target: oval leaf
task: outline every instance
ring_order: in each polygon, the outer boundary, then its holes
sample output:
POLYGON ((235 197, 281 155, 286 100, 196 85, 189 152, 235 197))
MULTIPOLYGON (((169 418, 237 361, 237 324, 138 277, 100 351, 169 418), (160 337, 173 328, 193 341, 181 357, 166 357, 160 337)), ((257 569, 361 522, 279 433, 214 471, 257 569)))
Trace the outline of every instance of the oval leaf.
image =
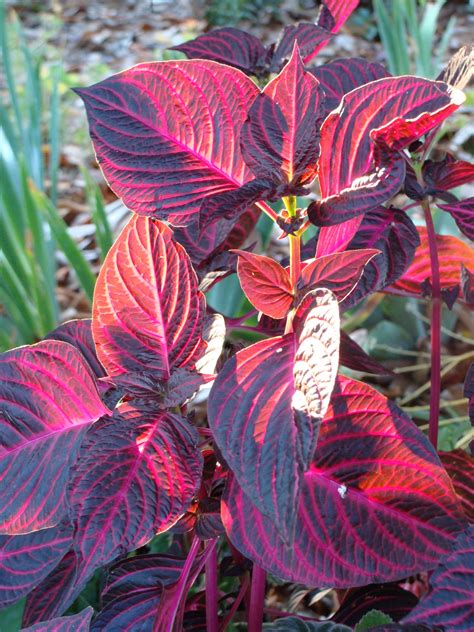
POLYGON ((258 255, 245 251, 236 251, 239 257, 237 271, 242 289, 250 302, 255 308, 265 314, 274 318, 283 318, 288 312, 293 302, 293 288, 288 272, 275 260, 262 255, 258 255))
POLYGON ((140 64, 90 87, 77 90, 86 106, 91 136, 98 161, 111 188, 124 202, 127 207, 139 214, 162 218, 178 225, 185 225, 193 214, 198 213, 202 201, 211 195, 237 188, 248 178, 248 171, 240 153, 238 141, 241 126, 258 91, 253 81, 238 70, 210 61, 170 61, 140 64))
POLYGON ((463 200, 446 204, 438 204, 439 208, 447 212, 452 216, 461 232, 472 241, 474 241, 474 196, 463 200))
POLYGON ((222 514, 225 527, 232 542, 241 553, 278 577, 308 585, 345 587, 397 580, 422 570, 434 568, 443 554, 450 550, 456 535, 464 524, 464 519, 449 478, 428 441, 407 416, 371 387, 347 378, 339 377, 326 415, 322 424, 317 450, 310 469, 304 475, 293 546, 287 547, 272 523, 243 492, 236 479, 232 479, 224 498, 222 514))
POLYGON ((197 278, 186 253, 181 245, 174 242, 172 232, 164 223, 133 216, 109 251, 98 278, 94 296, 93 317, 93 334, 99 359, 112 377, 126 372, 151 371, 162 377, 169 378, 172 368, 185 366, 191 368, 206 346, 201 337, 205 312, 205 298, 199 290, 197 278))
POLYGON ((188 507, 200 484, 203 459, 197 447, 199 439, 197 431, 182 417, 159 410, 153 405, 138 402, 136 406, 125 404, 120 406, 112 417, 102 420, 90 431, 84 444, 82 456, 76 469, 72 488, 71 503, 74 518, 77 523, 75 540, 83 558, 80 577, 85 577, 98 567, 105 564, 119 555, 134 550, 149 541, 153 535, 170 527, 188 507))
POLYGON ((47 335, 44 339, 60 340, 67 342, 78 349, 82 354, 97 377, 103 377, 107 374, 97 358, 95 346, 92 334, 92 323, 91 319, 78 319, 66 322, 62 324, 47 335))
POLYGON ((296 332, 258 342, 240 351, 227 362, 219 373, 210 394, 208 408, 209 424, 223 456, 255 504, 259 506, 286 540, 291 539, 295 520, 294 505, 298 498, 302 475, 309 465, 316 442, 320 420, 327 407, 337 371, 339 331, 339 313, 336 299, 329 290, 319 290, 310 295, 296 313, 296 332))
POLYGON ((50 340, 12 350, 0 355, 0 533, 16 535, 57 525, 66 513, 65 491, 70 467, 75 461, 86 430, 100 417, 110 412, 101 401, 93 373, 80 353, 72 346, 64 342, 50 340))
POLYGON ((295 45, 291 58, 280 74, 264 87, 263 93, 258 96, 250 109, 241 133, 241 148, 244 159, 255 175, 260 178, 270 178, 274 180, 301 185, 311 182, 315 178, 319 151, 319 132, 323 115, 322 104, 324 96, 316 78, 304 70, 297 45, 295 45))
POLYGON ((0 536, 0 609, 15 602, 28 593, 44 579, 55 567, 72 544, 72 526, 68 523, 60 526, 33 532, 28 534, 16 536, 0 536))

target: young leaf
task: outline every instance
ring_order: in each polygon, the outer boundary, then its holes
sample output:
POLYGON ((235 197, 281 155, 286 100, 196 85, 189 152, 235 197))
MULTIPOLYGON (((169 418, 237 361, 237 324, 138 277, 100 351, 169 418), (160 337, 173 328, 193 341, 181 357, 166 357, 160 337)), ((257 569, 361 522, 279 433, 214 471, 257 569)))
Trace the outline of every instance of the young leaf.
POLYGON ((377 62, 370 62, 361 58, 340 58, 320 66, 308 69, 317 79, 324 91, 324 109, 328 113, 335 109, 339 104, 344 95, 358 87, 373 81, 390 76, 390 74, 386 68, 377 62))
POLYGON ((72 484, 71 507, 77 525, 75 539, 83 559, 79 578, 89 576, 92 571, 120 555, 138 548, 150 540, 154 534, 168 529, 187 508, 201 483, 202 457, 197 447, 199 438, 196 430, 182 417, 162 411, 155 406, 137 402, 137 405, 123 404, 117 408, 113 416, 98 422, 87 436, 72 484))
POLYGON ((257 177, 301 185, 310 183, 315 178, 319 151, 319 132, 323 115, 322 104, 324 97, 318 82, 312 75, 304 70, 298 47, 295 44, 290 60, 277 77, 267 84, 263 91, 255 100, 242 127, 240 144, 243 157, 249 167, 257 177))
POLYGON ((439 208, 448 212, 452 216, 461 232, 472 241, 474 241, 474 196, 463 200, 446 204, 438 204, 439 208))
POLYGON ((178 225, 185 225, 193 214, 197 214, 203 200, 212 195, 237 188, 249 178, 249 172, 241 157, 238 141, 241 126, 258 91, 253 81, 237 70, 211 61, 171 61, 140 64, 90 87, 76 90, 85 102, 94 147, 98 161, 111 188, 124 202, 126 206, 137 213, 165 219, 178 225))
POLYGON ((334 23, 330 30, 334 33, 337 33, 349 17, 359 4, 359 0, 324 0, 323 3, 329 10, 333 18, 334 23))
POLYGON ((234 251, 239 255, 237 271, 241 286, 249 301, 255 308, 273 318, 282 318, 286 316, 294 300, 292 284, 287 270, 274 260, 266 256, 258 255, 245 251, 234 251))
POLYGON ((72 526, 68 522, 58 526, 18 536, 0 536, 0 609, 15 602, 28 593, 44 579, 55 567, 72 544, 72 526))
POLYGON ((474 578, 474 525, 458 536, 453 551, 447 554, 430 578, 430 591, 420 602, 417 606, 402 622, 408 624, 424 624, 440 626, 444 629, 459 632, 471 632, 473 621, 472 589, 474 578))
POLYGON ((21 632, 89 632, 91 620, 94 612, 93 607, 88 607, 79 613, 71 616, 56 618, 45 622, 37 623, 27 628, 22 628, 21 632))
POLYGON ((270 67, 273 72, 278 72, 281 68, 283 64, 289 60, 296 44, 305 63, 308 63, 317 53, 323 47, 324 47, 331 37, 331 32, 325 27, 318 24, 307 22, 303 22, 296 25, 289 25, 285 27, 276 45, 270 63, 270 67))
POLYGON ((332 291, 336 296, 339 301, 343 301, 352 291, 361 277, 365 267, 380 251, 373 249, 361 249, 359 250, 351 250, 341 253, 336 253, 319 257, 304 267, 301 273, 301 281, 305 291, 309 291, 318 287, 323 287, 332 291))
MULTIPOLYGON (((403 76, 384 78, 359 87, 344 96, 340 107, 327 117, 321 129, 321 150, 318 173, 323 203, 328 198, 333 198, 361 182, 361 178, 374 173, 374 149, 378 145, 397 152, 439 124, 465 100, 463 93, 445 84, 416 77, 403 76)), ((335 231, 323 229, 318 242, 317 255, 328 254, 336 249, 342 250, 358 229, 361 219, 356 217, 335 231), (334 247, 334 234, 339 238, 334 247)), ((367 210, 368 201, 362 198, 359 204, 367 210)), ((357 208, 357 200, 354 199, 353 214, 357 208)), ((382 167, 386 161, 381 160, 382 167)))
POLYGON ((340 376, 322 425, 317 449, 310 468, 304 475, 293 546, 287 547, 272 522, 241 488, 236 479, 232 478, 223 501, 222 515, 225 528, 234 546, 244 555, 275 575, 290 581, 319 586, 346 587, 397 580, 422 570, 434 568, 443 554, 450 550, 456 535, 464 526, 464 518, 448 477, 427 439, 404 413, 371 387, 340 376))
MULTIPOLYGON (((470 269, 474 269, 474 250, 463 241, 455 237, 447 235, 436 235, 436 240, 439 262, 441 288, 448 288, 461 284, 461 264, 470 269)), ((418 232, 421 242, 415 253, 413 262, 404 275, 391 286, 390 290, 407 292, 415 296, 420 296, 422 292, 422 283, 427 279, 431 279, 431 271, 428 238, 426 227, 417 227, 418 232)))
POLYGON ((230 27, 224 27, 203 34, 192 40, 169 48, 184 53, 188 59, 205 59, 215 61, 239 69, 249 75, 258 75, 264 70, 267 54, 266 49, 258 38, 242 30, 230 27))
POLYGON ((462 449, 457 449, 450 452, 439 452, 439 456, 451 479, 455 490, 460 500, 466 516, 470 523, 474 523, 474 498, 472 492, 474 488, 474 458, 462 449))
POLYGON ((294 507, 298 500, 301 479, 310 462, 316 443, 320 421, 327 407, 337 371, 339 332, 339 313, 336 299, 329 290, 318 290, 309 294, 299 307, 295 317, 295 332, 258 342, 240 351, 227 362, 219 373, 210 394, 208 406, 208 420, 216 441, 226 461, 253 502, 257 505, 286 541, 292 538, 295 519, 294 507))
POLYGON ((172 231, 163 223, 134 215, 130 220, 109 252, 98 277, 94 298, 92 329, 99 359, 112 377, 127 372, 149 371, 155 373, 157 378, 169 378, 172 368, 185 366, 191 368, 205 348, 202 338, 203 319, 205 312, 205 298, 198 289, 197 278, 186 253, 180 244, 174 243, 172 231))
POLYGON ((70 467, 75 463, 85 432, 100 417, 110 412, 101 401, 94 376, 78 350, 64 342, 50 340, 8 351, 0 356, 0 533, 18 535, 57 525, 65 515, 67 508, 65 496, 70 467))

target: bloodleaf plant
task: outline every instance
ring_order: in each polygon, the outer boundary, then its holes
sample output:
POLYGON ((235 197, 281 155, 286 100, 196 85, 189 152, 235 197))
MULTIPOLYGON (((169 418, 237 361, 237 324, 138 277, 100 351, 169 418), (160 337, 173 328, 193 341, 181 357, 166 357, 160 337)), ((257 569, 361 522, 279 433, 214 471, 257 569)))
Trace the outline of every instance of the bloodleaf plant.
POLYGON ((251 37, 219 30, 179 48, 193 59, 141 64, 78 92, 85 104, 97 159, 111 188, 133 212, 102 266, 95 290, 92 319, 65 323, 38 344, 11 350, 0 357, 0 602, 4 607, 25 597, 24 630, 225 631, 236 621, 247 622, 249 631, 274 630, 347 630, 377 605, 384 609, 383 630, 472 629, 472 614, 464 592, 472 569, 472 505, 473 459, 465 452, 437 454, 440 377, 440 313, 444 290, 459 285, 457 299, 470 303, 474 254, 464 240, 435 235, 431 212, 433 201, 454 217, 462 233, 472 238, 473 200, 459 200, 450 190, 474 178, 474 166, 449 156, 438 162, 428 159, 439 125, 463 103, 462 86, 469 72, 469 50, 462 51, 437 82, 413 76, 392 77, 382 66, 359 59, 341 59, 310 68, 305 67, 358 3, 325 2, 318 23, 287 28, 278 44, 268 50, 251 37), (395 403, 373 388, 340 372, 341 365, 368 373, 389 373, 341 329, 344 313, 373 293, 432 294, 432 381, 429 440, 395 403), (305 621, 269 609, 265 602, 267 572, 283 581, 337 590, 342 606, 331 622, 305 621), (205 292, 233 273, 260 320, 224 318, 207 304, 205 292), (290 246, 287 262, 257 251, 251 232, 260 214, 267 214, 290 246), (421 601, 402 587, 408 578, 433 569, 428 595, 421 601), (80 610, 77 599, 87 585, 99 591, 92 608, 80 610), (418 204, 427 224, 416 228, 407 212, 418 204), (255 336, 249 345, 235 343, 239 327, 255 336), (251 75, 268 73, 271 77, 261 90, 251 75), (315 224, 317 237, 302 237, 315 224))

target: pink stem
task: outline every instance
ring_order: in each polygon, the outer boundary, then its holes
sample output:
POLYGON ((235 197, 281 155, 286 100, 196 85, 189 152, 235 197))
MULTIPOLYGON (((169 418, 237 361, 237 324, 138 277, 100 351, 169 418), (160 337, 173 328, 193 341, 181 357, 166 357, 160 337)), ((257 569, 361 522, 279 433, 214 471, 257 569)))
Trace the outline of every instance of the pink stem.
POLYGON ((266 572, 260 567, 254 563, 253 568, 250 601, 250 607, 248 625, 248 632, 261 632, 263 620, 264 606, 266 587, 266 572))
POLYGON ((220 632, 226 632, 227 629, 239 607, 247 591, 249 584, 249 578, 250 577, 246 576, 242 583, 238 594, 231 608, 225 618, 222 624, 220 632))
POLYGON ((261 201, 256 203, 257 207, 264 212, 274 221, 278 218, 278 214, 265 202, 261 201))
POLYGON ((206 573, 206 590, 205 594, 206 606, 206 614, 207 632, 218 632, 218 598, 217 565, 217 547, 214 546, 206 562, 205 575, 206 573))
POLYGON ((429 202, 426 198, 422 203, 427 231, 429 246, 431 268, 432 290, 431 331, 431 381, 430 404, 429 431, 429 438, 435 449, 437 448, 440 404, 441 376, 441 311, 442 307, 441 298, 441 287, 439 263, 435 231, 429 202))

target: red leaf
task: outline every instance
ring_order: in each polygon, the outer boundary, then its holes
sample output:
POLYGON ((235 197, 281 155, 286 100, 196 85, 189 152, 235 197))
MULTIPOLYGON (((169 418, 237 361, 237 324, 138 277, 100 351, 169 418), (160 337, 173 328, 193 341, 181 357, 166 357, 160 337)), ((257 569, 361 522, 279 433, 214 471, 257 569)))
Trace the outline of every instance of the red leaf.
MULTIPOLYGON (((381 79, 362 86, 345 95, 339 108, 331 113, 325 120, 321 130, 321 152, 318 172, 323 203, 325 199, 342 193, 374 170, 374 147, 377 142, 395 151, 399 151, 440 123, 464 101, 463 93, 445 84, 416 77, 405 76, 381 79)), ((318 242, 318 255, 327 254, 337 249, 341 251, 355 233, 361 220, 355 220, 332 231, 322 231, 318 242), (339 238, 334 246, 334 234, 339 238)))
POLYGON ((285 540, 292 538, 295 518, 294 506, 299 494, 300 483, 303 473, 309 465, 316 443, 320 420, 326 409, 334 382, 338 363, 339 317, 336 299, 329 290, 318 290, 308 295, 298 309, 295 318, 295 332, 258 342, 240 351, 227 362, 219 373, 210 394, 208 406, 209 423, 219 448, 228 464, 252 499, 270 519, 285 540))
POLYGON ((474 181, 474 164, 455 159, 452 155, 448 154, 442 161, 437 162, 429 160, 423 165, 423 178, 430 188, 441 191, 446 191, 474 181))
POLYGON ((283 318, 288 312, 293 302, 293 288, 288 272, 276 261, 266 256, 258 255, 245 251, 234 251, 239 255, 237 271, 241 287, 251 304, 257 309, 263 313, 274 318, 283 318))
POLYGON ((200 484, 203 457, 197 448, 199 438, 198 433, 184 418, 158 409, 152 404, 140 403, 135 406, 123 403, 111 417, 96 424, 86 438, 81 459, 76 467, 71 496, 71 506, 77 523, 75 540, 83 558, 79 576, 84 578, 98 567, 105 564, 119 555, 142 546, 158 533, 167 529, 185 512, 200 484))
POLYGON ((439 208, 449 213, 454 219, 460 231, 473 242, 474 240, 474 197, 446 204, 438 204, 439 208))
POLYGON ((304 475, 293 546, 287 547, 274 525, 243 492, 235 479, 230 483, 223 505, 223 521, 231 541, 241 553, 278 577, 308 585, 344 587, 396 580, 436 566, 441 555, 450 550, 456 533, 463 528, 463 516, 449 479, 434 450, 426 438, 406 415, 370 386, 339 376, 328 411, 322 424, 317 450, 310 468, 304 475))
POLYGON ((57 525, 67 511, 65 495, 70 466, 74 464, 85 433, 95 420, 110 412, 101 401, 93 373, 79 352, 68 343, 57 341, 46 341, 30 346, 23 346, 0 355, 0 533, 17 535, 57 525))
POLYGON ((332 291, 336 296, 339 301, 343 301, 351 292, 359 280, 368 262, 381 252, 374 249, 362 249, 360 250, 352 250, 341 253, 336 253, 319 257, 304 267, 301 273, 301 281, 305 291, 319 287, 323 287, 332 291))
POLYGON ((341 330, 340 349, 340 364, 354 370, 377 375, 393 375, 393 372, 385 367, 366 353, 344 330, 341 330))
POLYGON ((93 607, 88 607, 79 613, 71 616, 63 617, 59 617, 48 621, 35 624, 27 628, 22 628, 21 632, 89 632, 91 620, 94 613, 93 607))
POLYGON ((453 483, 454 488, 460 500, 466 515, 470 523, 474 523, 474 499, 473 495, 474 483, 474 458, 462 449, 457 449, 450 452, 439 452, 439 456, 449 475, 453 483))
MULTIPOLYGON (((390 616, 394 621, 398 621, 404 616, 408 614, 418 602, 418 598, 413 593, 408 591, 393 583, 388 584, 376 585, 370 585, 352 589, 347 591, 339 608, 332 619, 334 621, 355 627, 363 616, 372 610, 378 610, 390 616)), ((417 632, 423 632, 421 629, 417 632)))
POLYGON ((93 313, 93 333, 99 359, 112 377, 127 372, 139 372, 144 370, 156 373, 156 377, 168 378, 172 368, 185 367, 191 368, 205 348, 202 338, 203 319, 205 312, 205 298, 198 290, 198 282, 188 257, 181 245, 174 242, 172 231, 161 222, 133 216, 110 250, 99 275, 95 291, 93 313))
POLYGON ((245 161, 257 177, 301 185, 311 182, 316 174, 316 165, 319 152, 319 132, 323 114, 322 109, 323 93, 316 79, 309 73, 304 70, 297 45, 295 45, 290 61, 283 69, 264 89, 263 93, 258 96, 249 111, 247 119, 242 127, 241 138, 241 150, 245 161))
POLYGON ((390 76, 390 74, 381 64, 374 62, 369 62, 361 58, 340 58, 317 67, 308 69, 316 78, 322 87, 325 95, 324 105, 325 111, 329 112, 337 107, 344 95, 358 87, 375 80, 390 76))
POLYGON ((17 536, 0 536, 0 609, 15 602, 28 593, 44 579, 59 562, 72 543, 72 526, 68 523, 55 527, 17 536))
POLYGON ((448 632, 471 632, 473 628, 473 613, 472 590, 474 579, 474 527, 472 526, 457 537, 454 550, 445 557, 442 562, 430 578, 431 591, 420 602, 417 606, 402 622, 408 624, 427 624, 441 627, 448 632))
POLYGON ((98 161, 111 188, 130 209, 140 214, 163 218, 179 225, 185 225, 193 214, 198 213, 202 201, 211 195, 237 188, 248 179, 249 173, 240 153, 238 141, 241 126, 258 91, 253 81, 237 70, 214 62, 200 61, 168 61, 138 65, 90 87, 78 90, 86 105, 91 135, 98 161))
MULTIPOLYGON (((461 284, 461 264, 470 269, 474 269, 474 250, 458 238, 447 235, 437 235, 436 239, 439 261, 441 288, 448 288, 461 284)), ((426 227, 417 227, 421 242, 415 253, 413 262, 403 276, 391 286, 390 290, 407 292, 418 297, 422 294, 421 284, 427 279, 431 279, 431 270, 427 232, 426 227)))
POLYGON ((208 59, 235 67, 250 75, 258 74, 264 69, 267 53, 265 48, 258 38, 242 30, 230 27, 226 27, 213 30, 203 34, 192 40, 170 48, 184 53, 190 59, 208 59))

